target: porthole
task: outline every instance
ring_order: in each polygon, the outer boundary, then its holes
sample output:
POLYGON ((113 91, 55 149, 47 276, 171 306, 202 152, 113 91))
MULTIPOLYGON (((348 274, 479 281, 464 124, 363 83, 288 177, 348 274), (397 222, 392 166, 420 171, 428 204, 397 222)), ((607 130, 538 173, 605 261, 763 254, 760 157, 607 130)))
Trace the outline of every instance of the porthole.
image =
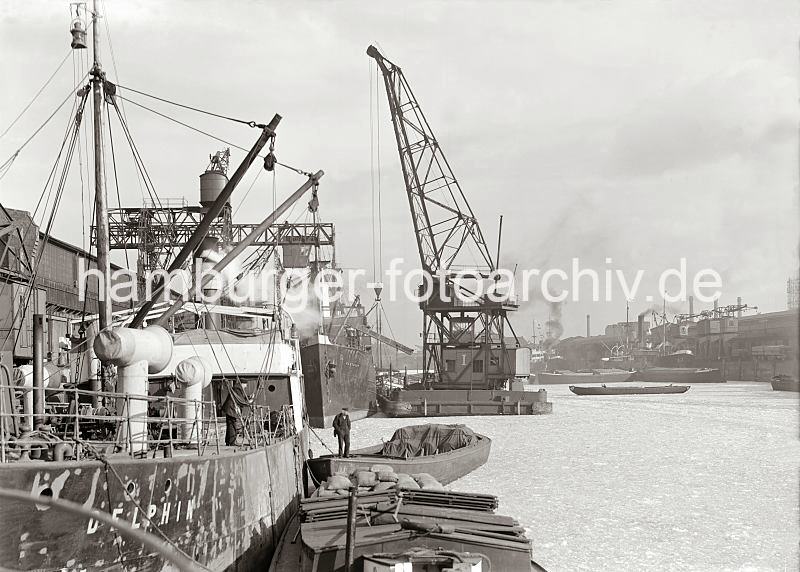
POLYGON ((276 390, 276 386, 274 384, 270 384, 268 387, 268 391, 273 392, 276 390))
POLYGON ((128 481, 126 485, 126 490, 128 494, 132 496, 135 493, 136 489, 136 485, 134 481, 128 481))
MULTIPOLYGON (((48 486, 42 489, 39 493, 41 497, 54 498, 54 492, 52 488, 48 486)), ((36 506, 38 510, 45 511, 49 509, 50 505, 40 504, 37 503, 36 506)))
POLYGON ((167 478, 164 485, 164 489, 165 493, 169 493, 171 489, 172 485, 172 480, 169 478, 167 478))

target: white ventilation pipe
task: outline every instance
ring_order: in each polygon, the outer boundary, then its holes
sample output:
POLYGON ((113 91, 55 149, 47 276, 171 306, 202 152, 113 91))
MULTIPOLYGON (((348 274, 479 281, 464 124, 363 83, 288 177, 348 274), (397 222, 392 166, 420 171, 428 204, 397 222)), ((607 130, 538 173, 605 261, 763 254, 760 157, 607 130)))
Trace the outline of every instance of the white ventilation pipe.
MULTIPOLYGON (((22 390, 22 395, 23 415, 21 421, 26 430, 34 430, 34 407, 33 384, 33 365, 29 364, 24 364, 13 369, 13 384, 22 390)), ((49 390, 62 388, 65 381, 69 382, 70 374, 70 369, 60 368, 51 362, 44 362, 43 369, 44 387, 49 390)), ((45 397, 52 397, 53 393, 48 391, 45 397)), ((63 398, 58 400, 63 402, 63 398)))
POLYGON ((117 366, 117 392, 124 394, 129 398, 117 398, 116 411, 118 415, 130 419, 121 423, 120 430, 123 443, 129 444, 132 454, 147 450, 147 419, 148 402, 145 398, 148 394, 148 373, 157 373, 167 366, 172 356, 173 346, 172 338, 164 328, 154 325, 141 330, 128 328, 107 329, 100 332, 95 338, 94 349, 97 356, 102 362, 117 366))
POLYGON ((27 364, 14 368, 14 385, 22 389, 22 395, 23 413, 22 424, 26 430, 33 430, 34 425, 33 412, 33 365, 27 364))
MULTIPOLYGON (((213 373, 211 364, 199 356, 192 356, 181 361, 175 368, 176 388, 176 397, 186 400, 176 403, 176 416, 182 420, 178 422, 179 438, 190 443, 196 441, 201 431, 202 415, 202 405, 203 389, 211 383, 213 373)), ((216 411, 211 413, 216 416, 216 411)))

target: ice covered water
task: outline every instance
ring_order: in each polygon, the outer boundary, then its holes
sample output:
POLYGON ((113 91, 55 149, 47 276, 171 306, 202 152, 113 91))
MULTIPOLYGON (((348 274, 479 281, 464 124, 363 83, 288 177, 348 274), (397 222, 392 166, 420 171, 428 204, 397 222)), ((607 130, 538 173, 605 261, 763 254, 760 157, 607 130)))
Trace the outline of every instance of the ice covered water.
MULTIPOLYGON (((429 418, 434 422, 463 423, 494 440, 488 464, 447 487, 456 490, 494 493, 500 498, 500 511, 519 519, 533 541, 535 559, 550 571, 597 570, 798 570, 799 511, 798 474, 800 446, 798 439, 798 394, 772 391, 769 384, 758 383, 696 384, 684 395, 580 397, 571 394, 566 386, 547 387, 555 412, 546 416, 429 418)), ((372 418, 353 423, 352 448, 362 447, 389 438, 395 428, 427 420, 372 418)), ((331 429, 314 431, 333 449, 337 445, 331 429)), ((317 454, 328 452, 312 434, 312 446, 317 454)))

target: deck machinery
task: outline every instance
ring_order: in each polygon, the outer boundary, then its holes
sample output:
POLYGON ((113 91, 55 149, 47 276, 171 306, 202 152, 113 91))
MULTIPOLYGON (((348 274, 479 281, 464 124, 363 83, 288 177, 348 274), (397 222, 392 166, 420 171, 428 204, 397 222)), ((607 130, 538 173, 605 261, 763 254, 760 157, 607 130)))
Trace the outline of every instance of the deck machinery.
POLYGON ((530 369, 530 349, 521 347, 508 318, 508 313, 518 309, 518 304, 511 294, 488 296, 478 294, 473 288, 480 280, 498 283, 499 244, 496 258, 491 256, 479 224, 429 124, 400 67, 385 58, 373 45, 366 52, 375 60, 382 73, 422 268, 426 279, 420 289, 420 306, 423 312, 423 367, 426 385, 444 389, 455 388, 498 389, 514 378, 527 379, 530 369))

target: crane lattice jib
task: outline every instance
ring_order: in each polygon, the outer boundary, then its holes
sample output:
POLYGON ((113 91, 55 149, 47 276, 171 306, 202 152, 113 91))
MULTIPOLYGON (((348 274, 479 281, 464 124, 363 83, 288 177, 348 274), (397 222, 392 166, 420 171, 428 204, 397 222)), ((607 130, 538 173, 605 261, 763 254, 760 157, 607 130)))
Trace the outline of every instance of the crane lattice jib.
POLYGON ((400 68, 382 56, 376 48, 370 45, 366 54, 375 59, 382 72, 409 202, 422 268, 432 275, 453 270, 458 266, 461 270, 493 271, 496 266, 491 257, 477 220, 435 137, 429 124, 400 68), (473 251, 474 259, 466 266, 458 256, 466 251, 473 251))

